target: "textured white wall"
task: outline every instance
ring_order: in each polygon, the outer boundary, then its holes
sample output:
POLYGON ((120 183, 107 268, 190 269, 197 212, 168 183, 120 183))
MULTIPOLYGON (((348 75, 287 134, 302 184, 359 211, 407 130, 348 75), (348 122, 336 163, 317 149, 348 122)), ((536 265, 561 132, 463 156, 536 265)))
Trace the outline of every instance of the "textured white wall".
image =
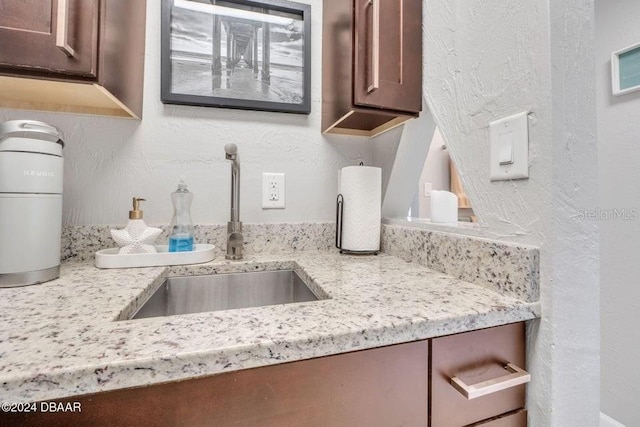
MULTIPOLYGON (((628 426, 640 426, 640 330, 637 326, 640 322, 640 288, 637 281, 640 276, 640 264, 637 259, 640 252, 640 220, 627 221, 619 220, 599 221, 601 236, 601 303, 602 335, 601 356, 602 380, 602 412, 628 426)), ((636 0, 596 0, 596 54, 600 192, 602 209, 640 209, 640 119, 640 92, 617 97, 611 96, 610 54, 614 51, 640 41, 640 3, 636 0)))
POLYGON ((578 209, 594 207, 597 199, 597 156, 595 132, 593 1, 587 0, 507 0, 498 3, 475 0, 445 0, 424 2, 425 60, 424 93, 430 108, 457 165, 472 205, 480 220, 484 236, 539 246, 541 250, 541 299, 544 317, 530 328, 528 364, 533 376, 528 392, 529 419, 532 426, 597 426, 599 417, 599 308, 597 236, 596 223, 577 220, 578 209), (530 123, 530 179, 490 183, 488 122, 524 110, 533 111, 530 123))
POLYGON ((11 110, 0 110, 0 121, 22 118, 41 120, 59 126, 66 135, 65 168, 64 223, 72 224, 101 224, 126 222, 132 196, 143 196, 149 200, 144 206, 145 216, 150 223, 168 223, 171 218, 170 192, 175 191, 180 175, 186 175, 189 186, 195 197, 192 212, 194 223, 224 223, 229 220, 230 166, 224 159, 223 145, 230 142, 238 143, 242 166, 241 219, 246 222, 292 222, 333 220, 338 168, 363 162, 370 163, 369 140, 364 138, 324 137, 320 134, 321 84, 322 0, 302 1, 312 4, 312 113, 308 116, 210 108, 163 105, 160 100, 160 1, 147 1, 147 36, 145 74, 144 118, 142 122, 120 119, 11 110), (285 172, 287 176, 287 206, 285 210, 261 210, 261 172, 285 172))

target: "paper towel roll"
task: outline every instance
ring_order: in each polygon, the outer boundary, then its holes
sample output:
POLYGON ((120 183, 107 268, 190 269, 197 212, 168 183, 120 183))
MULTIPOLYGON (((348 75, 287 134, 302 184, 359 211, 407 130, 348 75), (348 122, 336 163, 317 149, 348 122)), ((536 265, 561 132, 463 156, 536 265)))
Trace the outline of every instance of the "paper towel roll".
POLYGON ((431 222, 436 223, 442 223, 457 224, 458 220, 458 197, 453 193, 446 191, 440 191, 432 190, 431 193, 430 207, 431 211, 431 222))
POLYGON ((360 166, 344 167, 339 175, 339 192, 343 197, 342 242, 341 249, 349 251, 380 251, 381 205, 381 169, 376 167, 360 166))

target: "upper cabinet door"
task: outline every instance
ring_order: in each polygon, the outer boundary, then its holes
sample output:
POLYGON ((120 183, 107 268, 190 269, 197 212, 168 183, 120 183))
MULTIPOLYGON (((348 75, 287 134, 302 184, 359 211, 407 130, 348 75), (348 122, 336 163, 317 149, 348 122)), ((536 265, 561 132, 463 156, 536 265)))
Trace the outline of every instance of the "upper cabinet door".
POLYGON ((354 105, 382 108, 408 112, 417 112, 421 111, 422 71, 422 0, 355 0, 355 24, 354 105))
POLYGON ((95 78, 97 71, 97 56, 99 0, 0 0, 0 67, 5 68, 95 78))

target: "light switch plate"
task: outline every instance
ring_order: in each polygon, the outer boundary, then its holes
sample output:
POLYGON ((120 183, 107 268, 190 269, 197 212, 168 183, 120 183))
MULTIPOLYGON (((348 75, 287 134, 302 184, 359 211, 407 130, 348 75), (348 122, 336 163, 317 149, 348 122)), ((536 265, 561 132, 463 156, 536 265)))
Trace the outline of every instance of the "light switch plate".
POLYGON ((285 204, 286 189, 285 180, 285 173, 263 173, 262 194, 262 209, 285 209, 285 204))
POLYGON ((528 116, 528 112, 524 112, 489 123, 490 135, 490 181, 520 179, 525 179, 529 177, 528 147, 529 147, 528 116), (510 157, 511 162, 508 161, 505 157, 510 157))

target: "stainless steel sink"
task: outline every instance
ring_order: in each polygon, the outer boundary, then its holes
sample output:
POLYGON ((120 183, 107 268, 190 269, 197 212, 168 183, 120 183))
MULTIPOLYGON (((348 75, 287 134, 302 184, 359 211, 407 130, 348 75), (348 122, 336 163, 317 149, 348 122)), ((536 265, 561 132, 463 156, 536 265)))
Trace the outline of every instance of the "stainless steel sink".
POLYGON ((198 276, 176 277, 168 278, 131 318, 135 319, 193 313, 302 302, 314 301, 319 299, 307 286, 295 271, 289 270, 255 272, 198 276))

